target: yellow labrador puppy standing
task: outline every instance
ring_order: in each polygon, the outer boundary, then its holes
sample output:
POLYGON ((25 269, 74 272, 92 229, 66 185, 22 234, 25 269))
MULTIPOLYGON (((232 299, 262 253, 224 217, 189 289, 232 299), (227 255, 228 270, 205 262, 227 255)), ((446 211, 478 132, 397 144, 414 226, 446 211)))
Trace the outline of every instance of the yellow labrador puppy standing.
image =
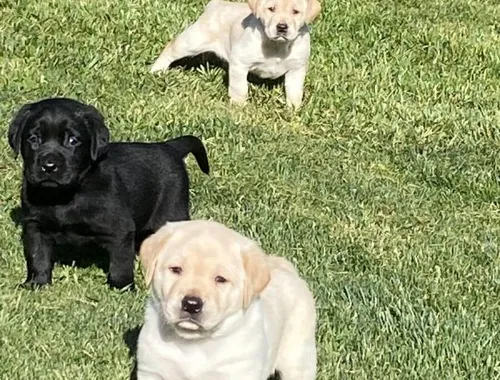
POLYGON ((150 71, 155 72, 168 69, 171 63, 186 56, 193 56, 205 52, 213 52, 229 63, 229 95, 232 102, 241 103, 246 100, 248 91, 247 76, 250 72, 262 78, 277 78, 285 75, 286 104, 297 107, 301 105, 303 94, 303 86, 307 69, 307 64, 310 53, 310 35, 307 23, 312 22, 319 13, 321 8, 318 0, 249 0, 248 4, 227 2, 220 0, 212 0, 206 7, 204 12, 197 21, 186 29, 170 43, 165 48, 153 65, 150 71))
POLYGON ((314 299, 305 282, 298 275, 293 265, 283 258, 265 255, 255 242, 220 224, 208 221, 183 221, 169 223, 144 241, 140 251, 140 258, 145 270, 146 281, 151 287, 151 295, 147 303, 145 323, 139 335, 137 358, 138 380, 265 380, 276 371, 280 372, 282 380, 314 380, 316 373, 316 353, 315 336, 316 316, 314 299))

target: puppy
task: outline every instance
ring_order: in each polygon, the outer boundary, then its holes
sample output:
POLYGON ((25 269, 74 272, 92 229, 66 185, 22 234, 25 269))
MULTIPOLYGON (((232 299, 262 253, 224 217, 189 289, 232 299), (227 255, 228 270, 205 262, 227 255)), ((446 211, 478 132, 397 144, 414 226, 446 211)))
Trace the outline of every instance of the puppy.
POLYGON ((162 226, 165 222, 189 219, 188 178, 183 159, 190 152, 194 154, 202 171, 208 174, 209 166, 205 149, 200 140, 192 136, 185 136, 162 143, 108 143, 109 134, 102 115, 93 107, 71 99, 54 98, 23 106, 12 121, 8 133, 9 144, 17 155, 20 151, 24 162, 22 192, 23 240, 27 269, 26 285, 44 285, 51 282, 55 246, 62 244, 90 244, 109 252, 109 266, 108 281, 111 286, 119 288, 132 284, 135 252, 142 240, 162 226))
POLYGON ((255 242, 220 224, 208 221, 187 221, 168 223, 142 243, 140 258, 145 270, 146 283, 151 285, 151 295, 146 308, 145 323, 139 335, 137 358, 138 380, 235 380, 265 380, 277 370, 283 380, 314 380, 316 371, 315 324, 315 303, 306 283, 300 278, 292 264, 282 258, 265 255, 255 242))
POLYGON ((204 12, 198 20, 167 45, 150 70, 154 72, 168 69, 171 63, 186 56, 193 56, 205 52, 213 52, 229 63, 229 95, 232 102, 241 103, 246 100, 248 91, 247 76, 249 72, 263 78, 277 78, 285 75, 285 90, 288 105, 297 107, 301 104, 303 96, 303 86, 307 69, 307 64, 310 53, 310 34, 307 24, 313 21, 319 13, 321 8, 318 0, 248 0, 248 4, 227 2, 220 0, 212 0, 206 7, 204 12))

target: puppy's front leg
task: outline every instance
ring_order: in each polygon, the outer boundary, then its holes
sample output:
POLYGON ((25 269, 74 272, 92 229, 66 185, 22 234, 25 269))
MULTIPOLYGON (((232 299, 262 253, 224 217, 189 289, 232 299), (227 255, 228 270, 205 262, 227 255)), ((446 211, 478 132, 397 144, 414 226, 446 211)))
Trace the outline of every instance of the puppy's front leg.
POLYGON ((248 89, 247 77, 248 75, 248 67, 245 66, 238 63, 229 63, 229 96, 232 103, 240 104, 245 102, 247 97, 248 89))
POLYGON ((134 240, 135 232, 130 232, 120 236, 110 236, 104 244, 104 248, 109 252, 109 257, 110 261, 109 265, 108 282, 111 287, 121 289, 129 286, 129 289, 133 289, 134 275, 134 265, 135 253, 134 240))
POLYGON ((160 376, 150 372, 144 371, 138 371, 137 374, 137 380, 163 380, 163 377, 160 376))
POLYGON ((24 284, 25 287, 41 286, 43 285, 50 284, 52 279, 52 254, 54 247, 54 243, 52 239, 41 232, 38 223, 27 221, 23 227, 23 239, 24 251, 27 267, 27 278, 24 284))
POLYGON ((287 106, 298 107, 301 105, 303 96, 303 88, 307 69, 306 65, 300 68, 292 70, 286 73, 285 78, 285 89, 287 101, 287 106))

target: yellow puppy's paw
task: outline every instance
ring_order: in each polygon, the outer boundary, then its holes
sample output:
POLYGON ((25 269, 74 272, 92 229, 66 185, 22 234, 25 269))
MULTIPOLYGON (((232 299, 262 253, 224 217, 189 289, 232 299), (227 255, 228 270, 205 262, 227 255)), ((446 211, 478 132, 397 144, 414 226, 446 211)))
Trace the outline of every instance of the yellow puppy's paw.
POLYGON ((297 109, 299 109, 302 103, 302 99, 294 100, 287 98, 287 100, 286 102, 288 107, 290 107, 296 110, 297 109))
POLYGON ((246 103, 246 98, 244 97, 231 97, 230 99, 230 103, 233 105, 240 106, 244 106, 246 103))

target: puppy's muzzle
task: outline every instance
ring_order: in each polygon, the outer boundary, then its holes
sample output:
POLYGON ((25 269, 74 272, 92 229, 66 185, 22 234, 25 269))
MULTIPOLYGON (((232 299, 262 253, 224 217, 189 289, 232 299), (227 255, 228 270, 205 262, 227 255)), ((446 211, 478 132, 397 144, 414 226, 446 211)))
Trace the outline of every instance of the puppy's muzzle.
POLYGON ((278 23, 276 27, 278 35, 286 35, 288 31, 288 25, 285 23, 278 23))
POLYGON ((61 160, 56 157, 57 156, 52 154, 48 154, 43 156, 40 158, 40 166, 42 171, 48 175, 57 172, 60 168, 62 164, 61 160))
POLYGON ((41 165, 42 169, 42 171, 47 173, 49 174, 58 170, 58 166, 52 161, 50 161, 48 160, 41 165))
POLYGON ((181 304, 181 306, 182 310, 190 314, 191 315, 197 314, 201 312, 203 307, 203 302, 201 298, 194 296, 186 296, 182 299, 181 304))

